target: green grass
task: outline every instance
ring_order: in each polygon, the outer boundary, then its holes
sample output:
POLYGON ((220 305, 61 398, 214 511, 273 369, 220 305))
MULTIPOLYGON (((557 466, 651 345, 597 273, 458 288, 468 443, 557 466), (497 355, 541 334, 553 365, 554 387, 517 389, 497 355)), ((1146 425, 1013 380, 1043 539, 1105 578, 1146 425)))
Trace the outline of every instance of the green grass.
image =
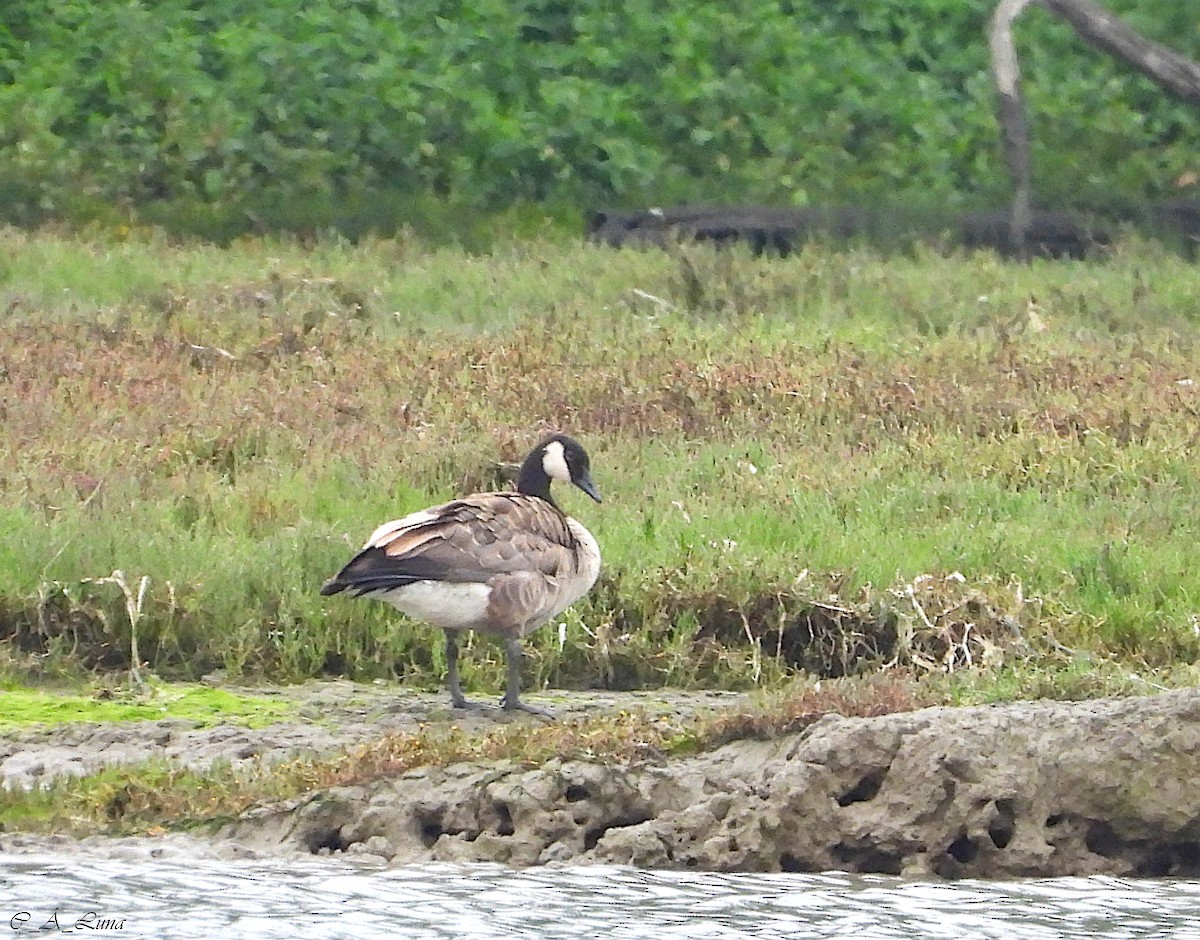
MULTIPOLYGON (((833 676, 895 665, 917 673, 1072 670, 1079 657, 1181 682, 1200 654, 1200 572, 1191 562, 1199 530, 1193 448, 1200 397, 1195 268, 1149 244, 1126 243, 1103 262, 1015 265, 985 254, 889 256, 812 247, 781 261, 688 246, 671 253, 609 250, 533 239, 480 255, 406 239, 316 243, 246 240, 227 249, 170 242, 150 232, 82 236, 0 230, 0 508, 0 620, 11 672, 125 669, 133 625, 143 658, 158 675, 192 679, 213 670, 285 680, 323 674, 398 677, 426 689, 440 685, 440 644, 383 605, 315 593, 378 522, 468 490, 504 485, 496 463, 517 460, 545 428, 570 430, 589 446, 603 506, 570 492, 561 498, 600 538, 606 564, 599 587, 562 620, 526 643, 528 687, 775 686, 801 671, 833 676), (140 609, 108 578, 119 568, 131 590, 148 577, 140 609)), ((463 653, 467 688, 498 690, 503 672, 499 646, 476 638, 463 653)), ((1046 685, 1010 683, 1015 696, 1046 685)))

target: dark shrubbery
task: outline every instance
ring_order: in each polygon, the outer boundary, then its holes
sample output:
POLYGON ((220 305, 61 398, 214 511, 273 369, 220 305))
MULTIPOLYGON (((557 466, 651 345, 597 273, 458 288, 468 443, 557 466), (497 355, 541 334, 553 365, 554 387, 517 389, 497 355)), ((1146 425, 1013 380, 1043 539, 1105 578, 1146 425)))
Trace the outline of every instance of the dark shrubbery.
MULTIPOLYGON (((997 142, 984 32, 993 0, 882 0, 869 4, 791 0, 629 0, 619 5, 599 0, 317 0, 301 5, 269 0, 64 0, 48 5, 6 0, 0 12, 0 209, 9 219, 76 218, 135 209, 143 218, 223 236, 254 226, 362 230, 416 220, 439 206, 445 220, 530 202, 548 206, 706 202, 839 203, 887 200, 965 205, 999 202, 1009 189, 997 142)), ((1078 41, 1067 27, 1034 9, 1018 25, 1034 128, 1038 189, 1045 203, 1094 203, 1162 196, 1196 162, 1200 114, 1078 41)), ((1191 56, 1200 56, 1195 17, 1175 0, 1110 0, 1135 27, 1191 56)))

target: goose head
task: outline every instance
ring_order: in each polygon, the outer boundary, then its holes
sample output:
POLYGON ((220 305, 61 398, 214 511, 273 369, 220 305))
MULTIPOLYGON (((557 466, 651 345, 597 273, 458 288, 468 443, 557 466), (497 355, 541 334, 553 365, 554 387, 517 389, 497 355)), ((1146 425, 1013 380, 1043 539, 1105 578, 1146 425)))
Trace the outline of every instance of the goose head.
POLYGON ((602 502, 601 497, 590 475, 590 458, 580 443, 565 434, 554 434, 545 438, 531 451, 522 464, 517 479, 517 490, 524 494, 537 497, 553 503, 550 493, 551 480, 575 485, 597 502, 602 502))

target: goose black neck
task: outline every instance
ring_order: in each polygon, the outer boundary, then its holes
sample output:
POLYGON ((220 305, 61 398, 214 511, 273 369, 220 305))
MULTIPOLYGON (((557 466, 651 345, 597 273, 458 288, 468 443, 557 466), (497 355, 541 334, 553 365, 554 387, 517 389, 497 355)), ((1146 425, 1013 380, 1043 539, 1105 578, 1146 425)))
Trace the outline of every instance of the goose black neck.
POLYGON ((516 488, 519 493, 540 498, 556 506, 550 494, 550 477, 546 472, 542 462, 543 453, 540 448, 528 456, 522 464, 517 479, 516 488))

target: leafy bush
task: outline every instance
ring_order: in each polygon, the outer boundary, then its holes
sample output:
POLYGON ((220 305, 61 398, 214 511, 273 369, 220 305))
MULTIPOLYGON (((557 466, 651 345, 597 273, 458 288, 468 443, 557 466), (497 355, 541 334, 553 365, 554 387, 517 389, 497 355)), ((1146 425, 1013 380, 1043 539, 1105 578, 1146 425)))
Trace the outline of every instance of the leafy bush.
MULTIPOLYGON (((457 210, 486 211, 531 202, 548 206, 689 201, 853 202, 887 200, 994 204, 1009 192, 995 125, 984 35, 992 0, 854 3, 789 0, 631 0, 619 6, 597 0, 317 0, 303 5, 239 0, 66 0, 49 6, 10 0, 0 9, 0 198, 10 219, 101 214, 132 209, 168 225, 227 235, 250 227, 387 228, 425 215, 431 197, 457 210)), ((1195 162, 1200 116, 1140 76, 1084 46, 1065 25, 1033 9, 1017 24, 1037 146, 1035 172, 1045 201, 1093 203, 1163 194, 1195 162)), ((1173 0, 1114 0, 1110 5, 1148 35, 1200 57, 1195 19, 1173 0)))

